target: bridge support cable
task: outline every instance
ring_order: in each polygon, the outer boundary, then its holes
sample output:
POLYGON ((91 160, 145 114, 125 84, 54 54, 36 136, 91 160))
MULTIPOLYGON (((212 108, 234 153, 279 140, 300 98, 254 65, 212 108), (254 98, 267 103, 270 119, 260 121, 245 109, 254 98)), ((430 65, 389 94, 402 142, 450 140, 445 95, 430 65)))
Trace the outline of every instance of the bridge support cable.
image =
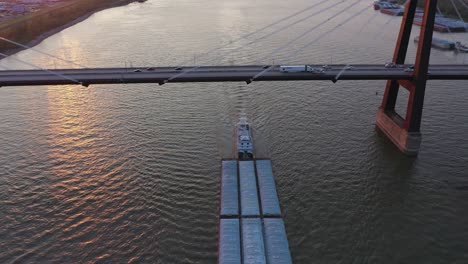
POLYGON ((340 76, 350 67, 350 64, 346 64, 338 73, 334 78, 333 81, 335 83, 339 80, 340 76))
MULTIPOLYGON (((456 41, 453 36, 452 33, 453 33, 450 28, 451 27, 447 27, 447 28, 449 35, 449 36, 454 43, 456 42, 456 41)), ((440 8, 439 7, 438 5, 437 8, 437 13, 443 16, 443 14, 440 8)), ((460 48, 457 46, 455 46, 455 50, 456 48, 458 52, 460 52, 460 48)), ((448 58, 450 57, 444 54, 446 53, 443 53, 447 58, 452 59, 454 58, 448 58)))
MULTIPOLYGON (((362 32, 365 28, 366 29, 371 22, 372 21, 378 16, 379 16, 380 12, 373 12, 374 14, 367 19, 364 23, 362 23, 361 27, 358 32, 357 31, 354 35, 353 33, 350 38, 343 43, 350 43, 356 39, 362 32)), ((350 67, 350 65, 348 62, 343 68, 336 76, 333 80, 333 82, 336 82, 344 71, 350 67)), ((383 27, 389 23, 392 19, 391 17, 382 27, 383 27)), ((298 52, 294 52, 294 55, 298 54, 296 53, 298 52)), ((292 56, 288 56, 289 59, 292 56)))
POLYGON ((463 2, 463 0, 458 0, 458 2, 460 2, 464 7, 468 9, 468 5, 463 2))
MULTIPOLYGON (((383 24, 382 28, 386 26, 392 21, 394 17, 398 17, 398 15, 396 14, 392 14, 394 15, 390 15, 387 21, 383 24)), ((384 38, 382 37, 386 36, 387 31, 383 30, 382 30, 380 34, 375 37, 377 39, 384 38)), ((404 6, 406 6, 409 0, 407 0, 404 4, 404 6)))
POLYGON ((309 47, 329 34, 333 32, 344 25, 348 23, 360 15, 368 9, 368 5, 355 14, 344 21, 340 23, 327 32, 325 32, 313 40, 300 47, 300 48, 293 51, 289 54, 288 53, 288 57, 293 57, 294 59, 296 55, 297 56, 299 52, 309 47))
POLYGON ((27 65, 54 75, 67 80, 71 81, 75 83, 84 86, 88 86, 82 82, 59 73, 42 68, 41 67, 23 60, 9 56, 9 55, 2 53, 0 53, 0 56, 7 58, 7 57, 11 59, 15 60, 19 62, 27 65))
MULTIPOLYGON (((426 84, 428 77, 428 69, 430 57, 437 4, 437 0, 426 0, 424 11, 423 22, 420 31, 420 42, 419 40, 413 75, 411 80, 388 80, 383 100, 378 112, 376 126, 381 131, 404 153, 410 155, 417 155, 421 144, 421 137, 420 128, 424 102, 426 84), (404 118, 395 112, 395 106, 400 85, 408 90, 410 94, 407 106, 406 118, 404 118)), ((406 7, 405 14, 402 21, 400 32, 394 54, 393 63, 398 64, 404 64, 408 47, 417 4, 417 0, 410 0, 406 7)))
MULTIPOLYGON (((374 19, 378 14, 379 16, 379 12, 374 12, 375 14, 362 25, 360 31, 359 29, 358 33, 352 35, 352 37, 345 43, 349 43, 353 41, 355 37, 363 31, 363 29, 367 27, 370 21, 374 19)), ((335 83, 339 80, 340 76, 347 70, 351 68, 349 63, 348 62, 336 76, 332 81, 335 83)), ((393 19, 391 16, 383 25, 382 27, 384 27, 390 23, 393 19)), ((375 38, 378 39, 379 39, 384 36, 386 32, 385 31, 375 38)), ((407 0, 404 4, 405 7, 409 0, 407 0)), ((394 17, 396 17, 396 15, 391 15, 394 17)), ((293 53, 296 54, 298 53, 293 53)))
MULTIPOLYGON (((332 5, 315 12, 312 14, 304 18, 287 25, 266 35, 265 35, 247 43, 240 46, 232 50, 228 51, 228 53, 232 53, 233 52, 244 48, 250 45, 255 43, 260 40, 270 37, 294 25, 304 21, 324 12, 325 11, 340 4, 344 3, 344 1, 342 1, 332 5)), ((200 68, 202 66, 196 66, 183 71, 158 84, 160 84, 161 85, 182 76, 186 74, 194 71, 200 68)), ((212 62, 217 60, 217 58, 213 58, 207 62, 212 62)), ((362 0, 357 0, 360 1, 362 0)))
POLYGON ((0 68, 4 70, 14 70, 10 68, 3 65, 0 65, 0 68))
MULTIPOLYGON (((357 33, 352 35, 350 39, 344 43, 351 43, 356 37, 359 34, 363 31, 373 19, 379 15, 379 13, 378 12, 374 12, 374 15, 369 18, 361 27, 361 28, 357 33)), ((349 63, 343 67, 333 79, 332 82, 335 83, 337 82, 343 73, 347 70, 351 68, 349 63)), ((384 26, 388 24, 392 19, 391 17, 384 25, 384 26)), ((298 52, 293 53, 296 55, 297 53, 298 52)))
POLYGON ((289 41, 285 44, 277 48, 265 56, 256 61, 261 62, 262 60, 267 59, 281 51, 287 48, 292 44, 306 37, 315 30, 325 24, 339 16, 347 11, 351 8, 363 1, 362 0, 358 0, 347 6, 343 9, 326 20, 316 25, 310 29, 307 30, 297 37, 289 41))
POLYGON ((346 2, 342 0, 342 1, 331 5, 326 7, 311 14, 294 22, 283 27, 268 34, 253 40, 250 42, 245 45, 250 45, 267 38, 278 33, 283 31, 295 25, 305 21, 313 17, 326 11, 343 3, 345 3, 346 2))
POLYGON ((362 26, 361 29, 356 33, 358 34, 362 33, 362 32, 366 27, 367 29, 367 25, 369 25, 376 17, 380 15, 380 13, 379 12, 375 12, 369 19, 365 21, 363 28, 362 26))
MULTIPOLYGON (((339 24, 332 29, 323 33, 313 40, 292 53, 292 56, 294 56, 300 51, 316 42, 329 34, 335 30, 359 15, 369 8, 366 4, 366 7, 362 9, 357 13, 343 22, 339 24)), ((278 48, 268 55, 268 57, 273 55, 279 51, 280 51, 284 49, 294 42, 302 38, 307 35, 302 35, 297 38, 292 40, 285 45, 278 48)), ((247 81, 247 83, 250 83, 254 81, 266 73, 273 69, 274 66, 272 65, 254 76, 247 81)), ((348 8, 336 14, 324 22, 327 22, 341 14, 349 9, 349 6, 348 8)), ((355 5, 361 1, 357 1, 351 5, 351 7, 355 5)), ((325 23, 321 23, 317 25, 317 27, 322 25, 325 23)), ((286 55, 288 56, 291 54, 289 53, 286 55)), ((267 58, 266 57, 266 56, 262 58, 263 59, 267 58)))
MULTIPOLYGON (((349 69, 351 69, 351 67, 349 63, 345 65, 335 77, 332 81, 334 83, 336 83, 344 72, 349 69)), ((365 22, 359 31, 358 34, 361 33, 364 28, 367 27, 369 20, 373 20, 371 19, 369 19, 366 23, 365 22)), ((390 23, 393 19, 391 16, 384 24, 383 27, 384 27, 390 23)), ((385 31, 384 33, 382 33, 376 38, 378 39, 384 36, 385 35, 385 31)), ((350 43, 356 35, 352 35, 354 36, 350 39, 349 39, 347 43, 350 43)), ((348 22, 357 16, 355 16, 351 18, 350 17, 348 22)), ((407 0, 404 5, 405 7, 409 0, 407 0)), ((373 17, 379 14, 379 13, 376 12, 373 17)), ((397 15, 393 15, 394 18, 397 15)), ((298 53, 294 53, 295 56, 298 53)))
POLYGON ((85 68, 87 69, 88 67, 82 65, 72 61, 64 59, 46 52, 44 52, 36 48, 22 44, 12 40, 2 37, 0 37, 0 40, 2 40, 11 44, 13 44, 26 49, 29 49, 36 52, 50 57, 67 63, 70 64, 78 66, 81 68, 85 68))
MULTIPOLYGON (((242 40, 247 39, 251 36, 252 36, 266 30, 279 24, 290 19, 302 14, 319 6, 325 3, 329 2, 329 0, 324 0, 319 2, 305 8, 285 17, 278 20, 263 27, 252 32, 246 34, 236 39, 224 44, 220 46, 204 52, 199 55, 198 58, 207 56, 213 53, 242 40)), ((191 59, 183 62, 176 67, 180 67, 185 65, 191 63, 191 59)))
MULTIPOLYGON (((374 14, 367 20, 363 23, 363 25, 359 31, 355 34, 352 36, 355 37, 360 34, 362 33, 362 32, 375 18, 381 14, 380 12, 374 12, 374 14)), ((382 28, 387 26, 394 18, 398 16, 396 14, 392 15, 391 15, 383 25, 381 25, 382 28)), ((385 36, 386 36, 387 31, 383 31, 375 38, 377 39, 381 38, 385 36)), ((411 0, 406 0, 406 2, 402 5, 404 6, 408 5, 406 4, 411 0)))
POLYGON ((462 16, 461 17, 461 13, 460 13, 458 8, 454 2, 454 0, 450 0, 456 12, 459 19, 464 23, 465 31, 468 32, 468 28, 462 16))
MULTIPOLYGON (((457 14, 457 15, 462 22, 464 23, 465 31, 466 32, 468 32, 468 27, 460 13, 458 8, 453 0, 450 0, 457 14)), ((460 52, 460 48, 457 44, 455 48, 459 51, 457 52, 460 52)), ((464 54, 464 61, 462 62, 465 62, 466 54, 464 54)), ((437 7, 439 12, 440 14, 440 10, 439 7, 437 7)), ((449 30, 450 32, 450 29, 451 28, 447 27, 449 30)))

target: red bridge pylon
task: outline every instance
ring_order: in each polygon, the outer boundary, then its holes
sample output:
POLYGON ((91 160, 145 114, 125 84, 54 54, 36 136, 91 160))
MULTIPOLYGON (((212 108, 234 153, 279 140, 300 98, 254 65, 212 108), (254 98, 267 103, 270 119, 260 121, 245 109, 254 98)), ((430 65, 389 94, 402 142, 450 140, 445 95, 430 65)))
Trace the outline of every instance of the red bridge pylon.
MULTIPOLYGON (((419 151, 421 142, 421 136, 420 129, 428 70, 433 33, 437 4, 437 0, 426 0, 417 53, 412 80, 388 80, 383 100, 378 112, 376 126, 404 153, 410 155, 417 155, 419 151), (406 118, 401 117, 395 110, 395 106, 400 86, 407 89, 410 93, 407 107, 406 118)), ((404 64, 409 43, 418 0, 410 0, 407 4, 395 50, 393 59, 393 63, 398 64, 404 64)))

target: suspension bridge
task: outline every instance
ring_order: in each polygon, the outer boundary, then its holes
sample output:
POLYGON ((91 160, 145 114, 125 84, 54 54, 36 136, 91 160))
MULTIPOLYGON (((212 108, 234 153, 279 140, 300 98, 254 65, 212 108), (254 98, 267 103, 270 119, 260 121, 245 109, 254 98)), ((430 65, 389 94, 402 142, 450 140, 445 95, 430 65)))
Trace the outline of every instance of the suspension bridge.
MULTIPOLYGON (((317 69, 312 72, 293 72, 289 73, 280 71, 280 65, 266 65, 262 66, 204 66, 173 79, 166 81, 187 69, 194 68, 191 66, 174 68, 166 67, 105 68, 87 69, 49 70, 50 72, 39 70, 0 71, 0 86, 50 85, 76 84, 76 79, 84 86, 95 84, 138 83, 154 83, 163 84, 167 82, 235 82, 243 81, 250 83, 256 74, 270 68, 268 72, 254 79, 256 81, 289 81, 312 80, 329 80, 335 82, 339 80, 411 80, 413 76, 413 65, 395 65, 390 68, 384 65, 308 65, 313 69, 317 69)), ((468 65, 434 65, 429 68, 428 80, 446 80, 451 79, 468 80, 468 65)))
MULTIPOLYGON (((429 65, 430 54, 435 18, 438 9, 436 0, 426 0, 415 63, 406 63, 406 57, 417 6, 417 0, 408 0, 405 5, 405 10, 392 62, 377 64, 306 64, 309 70, 294 72, 281 71, 281 65, 257 63, 252 65, 224 66, 188 66, 187 62, 171 67, 156 67, 149 65, 126 68, 90 68, 1 37, 2 40, 78 66, 78 68, 60 69, 45 69, 26 61, 17 60, 36 69, 32 70, 7 69, 0 71, 0 86, 70 85, 75 84, 85 86, 97 84, 154 83, 161 85, 180 82, 245 82, 249 84, 259 81, 297 81, 328 80, 332 82, 354 80, 388 80, 381 106, 378 110, 376 125, 404 154, 417 155, 421 142, 421 134, 420 130, 426 84, 430 80, 468 80, 468 65, 462 64, 429 65), (394 110, 400 87, 409 90, 409 98, 405 117, 401 116, 394 110)), ((261 263, 292 263, 278 200, 270 160, 236 161, 222 162, 222 188, 221 193, 219 263, 250 263, 250 261, 261 263), (253 213, 247 211, 254 208, 253 213)), ((319 28, 363 2, 363 0, 330 2, 326 0, 321 1, 217 48, 205 52, 201 57, 215 53, 235 42, 249 39, 249 41, 228 52, 234 52, 284 31, 314 16, 336 7, 343 7, 323 22, 313 25, 300 35, 283 44, 259 60, 261 62, 288 48, 297 41, 306 39, 319 28), (302 18, 289 23, 271 32, 258 36, 261 32, 310 11, 314 12, 302 18)), ((303 46, 288 53, 285 57, 294 57, 345 24, 350 22, 371 6, 366 5, 329 30, 315 36, 303 46)), ((217 59, 209 59, 207 63, 213 63, 217 59)), ((9 56, 0 53, 4 58, 9 56)))
MULTIPOLYGON (((282 72, 279 65, 268 65, 260 63, 288 49, 299 41, 306 40, 306 44, 288 52, 285 56, 289 58, 300 56, 299 52, 307 49, 337 29, 348 23, 370 8, 370 5, 366 4, 336 25, 307 41, 312 34, 331 21, 350 13, 350 9, 358 7, 364 0, 331 2, 322 0, 230 42, 203 53, 198 57, 208 57, 233 43, 248 40, 248 41, 227 52, 234 52, 280 33, 321 13, 339 8, 338 12, 333 13, 329 18, 311 26, 301 34, 278 47, 258 60, 254 66, 245 65, 235 66, 186 66, 190 60, 175 67, 153 67, 149 65, 134 68, 89 68, 74 62, 63 59, 17 42, 0 37, 0 40, 32 50, 59 60, 76 65, 78 69, 45 69, 26 61, 15 58, 13 59, 32 67, 37 70, 22 70, 6 69, 0 72, 0 86, 23 86, 76 84, 86 86, 94 84, 141 83, 156 83, 160 85, 177 82, 244 82, 248 84, 258 81, 281 81, 330 80, 334 82, 350 80, 388 80, 383 101, 377 116, 377 127, 404 153, 414 156, 418 153, 421 141, 420 129, 426 84, 428 80, 468 80, 468 64, 440 65, 429 65, 430 54, 436 13, 440 11, 435 0, 426 1, 415 62, 411 64, 406 63, 406 57, 418 1, 414 0, 407 0, 392 63, 344 65, 309 65, 310 71, 296 72, 282 72), (401 116, 394 110, 400 86, 410 91, 406 117, 401 116), (282 26, 270 32, 264 31, 282 24, 282 26), (293 21, 296 17, 304 14, 307 16, 293 21)), ((464 22, 456 5, 451 1, 460 19, 464 22)), ((217 58, 209 58, 206 63, 213 65, 217 58)), ((0 53, 4 58, 9 55, 0 53)))
MULTIPOLYGON (((421 140, 420 128, 426 84, 428 80, 468 80, 468 64, 440 65, 429 65, 433 32, 436 14, 441 13, 436 0, 427 0, 425 5, 415 63, 405 62, 418 1, 414 0, 406 0, 405 10, 392 62, 377 64, 359 64, 309 65, 310 71, 294 72, 285 72, 280 70, 280 65, 267 64, 261 63, 286 50, 285 58, 297 58, 303 50, 307 49, 337 29, 350 22, 372 6, 367 3, 363 4, 364 0, 331 2, 327 0, 322 0, 294 13, 220 46, 200 54, 199 58, 207 57, 206 65, 215 65, 217 58, 209 56, 221 51, 225 55, 238 51, 283 32, 318 15, 331 10, 335 11, 329 18, 312 25, 299 35, 291 39, 256 61, 253 65, 223 66, 187 66, 191 59, 173 67, 154 67, 150 65, 127 68, 90 68, 8 39, 0 37, 0 40, 47 55, 54 59, 70 63, 79 67, 68 69, 45 69, 26 61, 11 57, 11 59, 35 68, 34 70, 19 70, 4 68, 0 73, 0 86, 23 86, 75 84, 80 85, 131 83, 156 83, 160 85, 178 82, 244 82, 248 84, 258 81, 296 81, 329 80, 334 82, 352 80, 388 80, 383 101, 377 116, 377 126, 404 153, 414 155, 418 153, 421 140), (394 110, 400 86, 410 91, 406 117, 401 116, 394 110), (319 34, 314 34, 322 27, 343 16, 347 17, 331 28, 319 34), (224 52, 223 48, 242 41, 244 43, 224 52), (290 49, 292 45, 305 40, 305 44, 296 49, 290 49), (269 33, 266 30, 280 26, 269 33), (304 14, 307 15, 298 19, 294 19, 304 14)), ((456 5, 452 2, 460 20, 464 22, 456 5)), ((1 52, 0 56, 9 57, 1 52)), ((373 16, 367 23, 371 23, 373 16)))

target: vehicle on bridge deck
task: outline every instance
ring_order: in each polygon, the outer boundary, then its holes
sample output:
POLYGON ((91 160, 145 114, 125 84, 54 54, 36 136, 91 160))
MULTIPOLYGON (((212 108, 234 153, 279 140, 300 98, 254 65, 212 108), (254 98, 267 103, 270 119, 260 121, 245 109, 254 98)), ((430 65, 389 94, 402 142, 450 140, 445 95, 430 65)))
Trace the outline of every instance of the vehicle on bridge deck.
POLYGON ((324 71, 324 69, 320 68, 315 68, 308 65, 291 65, 287 66, 280 66, 280 72, 286 72, 284 73, 293 72, 306 72, 319 73, 323 73, 324 71))
POLYGON ((252 135, 252 130, 250 125, 248 122, 246 117, 241 117, 239 121, 236 126, 236 135, 237 141, 236 139, 237 149, 237 155, 239 160, 249 160, 254 158, 254 151, 252 135))

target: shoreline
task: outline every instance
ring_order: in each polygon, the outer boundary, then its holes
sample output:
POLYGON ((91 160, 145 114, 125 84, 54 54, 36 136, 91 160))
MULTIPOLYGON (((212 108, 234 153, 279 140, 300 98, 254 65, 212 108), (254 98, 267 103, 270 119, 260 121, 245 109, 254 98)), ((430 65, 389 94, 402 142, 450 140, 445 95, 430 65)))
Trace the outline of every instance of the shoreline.
MULTIPOLYGON (((79 17, 73 20, 67 22, 57 27, 52 28, 33 37, 34 38, 26 43, 19 41, 13 40, 31 48, 39 44, 43 41, 49 37, 54 35, 60 32, 85 20, 94 14, 104 10, 124 6, 130 4, 138 0, 122 0, 105 6, 99 7, 86 13, 79 17)), ((9 56, 13 55, 21 51, 28 49, 16 45, 15 44, 16 48, 0 49, 0 53, 1 52, 9 56)), ((1 60, 6 57, 0 58, 0 59, 1 60)), ((18 23, 24 23, 23 21, 18 23)), ((2 26, 0 24, 0 29, 2 26)), ((30 20, 31 18, 27 19, 30 20)))

